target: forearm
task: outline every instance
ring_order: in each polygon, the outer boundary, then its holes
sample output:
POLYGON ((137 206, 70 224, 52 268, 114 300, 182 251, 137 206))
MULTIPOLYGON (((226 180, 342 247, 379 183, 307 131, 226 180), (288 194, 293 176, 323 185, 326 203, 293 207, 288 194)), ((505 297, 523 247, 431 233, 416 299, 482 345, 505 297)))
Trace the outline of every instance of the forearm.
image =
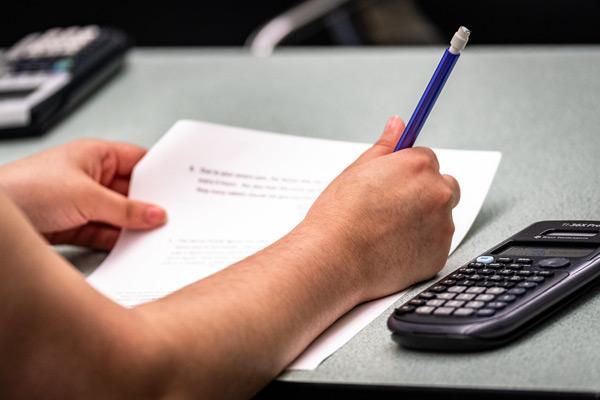
POLYGON ((205 394, 207 398, 224 398, 247 397, 266 384, 297 356, 316 336, 361 299, 362 294, 354 257, 347 251, 349 247, 322 227, 318 230, 302 225, 284 238, 264 250, 208 278, 191 285, 160 301, 141 306, 138 310, 162 329, 165 346, 176 355, 178 372, 177 386, 188 391, 205 394))

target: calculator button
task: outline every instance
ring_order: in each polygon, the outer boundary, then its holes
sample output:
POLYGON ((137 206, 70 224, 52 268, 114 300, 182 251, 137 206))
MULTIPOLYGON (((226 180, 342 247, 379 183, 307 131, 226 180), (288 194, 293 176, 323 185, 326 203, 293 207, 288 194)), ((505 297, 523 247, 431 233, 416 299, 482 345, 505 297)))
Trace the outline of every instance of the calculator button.
POLYGON ((485 304, 485 302, 481 301, 471 301, 466 304, 465 303, 465 307, 472 308, 482 308, 485 304))
POLYGON ((453 314, 455 316, 465 316, 463 317, 469 316, 473 314, 475 310, 471 308, 458 308, 460 309, 456 309, 453 314))
POLYGON ((482 282, 478 285, 480 286, 487 287, 487 288, 491 287, 498 286, 498 283, 487 281, 486 282, 482 282))
POLYGON ((415 299, 411 299, 407 304, 416 306, 420 306, 425 304, 425 300, 415 299))
POLYGON ((511 276, 511 277, 507 279, 511 282, 519 282, 523 281, 524 278, 523 278, 519 276, 511 276))
POLYGON ((419 307, 414 311, 418 314, 424 315, 431 314, 431 313, 435 308, 436 307, 428 306, 423 306, 419 307))
POLYGON ((537 275, 535 276, 531 276, 526 278, 526 281, 533 282, 538 282, 536 283, 542 282, 546 279, 542 276, 537 275))
POLYGON ((466 301, 451 300, 453 301, 450 301, 446 302, 445 306, 448 307, 456 307, 454 308, 462 307, 465 302, 466 301))
POLYGON ((491 269, 486 268, 481 270, 480 269, 479 274, 484 275, 489 275, 494 274, 494 271, 491 269))
POLYGON ((488 289, 484 292, 487 294, 491 294, 498 295, 503 294, 506 290, 506 289, 499 287, 493 287, 488 289))
POLYGON ((443 292, 446 290, 446 286, 441 285, 437 285, 430 288, 429 287, 429 291, 436 292, 436 293, 443 292))
POLYGON ((488 278, 490 281, 497 282, 503 281, 503 277, 499 275, 494 275, 488 278))
POLYGON ((469 287, 467 286, 471 286, 476 283, 475 282, 471 280, 466 280, 458 282, 459 285, 465 286, 469 287))
POLYGON ((534 274, 545 277, 550 277, 554 275, 554 273, 550 271, 545 271, 545 270, 543 271, 536 271, 536 273, 534 274))
POLYGON ((467 265, 471 268, 478 269, 483 268, 484 264, 476 262, 472 262, 467 265))
POLYGON ((527 288, 527 289, 532 288, 537 286, 537 283, 531 282, 522 282, 517 285, 518 287, 527 288))
POLYGON ((394 314, 398 316, 401 315, 409 313, 415 310, 415 307, 413 306, 408 305, 404 305, 400 307, 395 309, 394 314))
POLYGON ((490 294, 481 294, 476 297, 475 300, 482 301, 490 301, 494 299, 495 297, 494 295, 490 294))
POLYGON ((507 294, 508 295, 503 295, 498 297, 497 300, 501 302, 511 302, 515 300, 516 298, 516 296, 507 294))
POLYGON ((461 293, 467 289, 465 286, 453 286, 449 288, 448 287, 448 292, 455 293, 461 293))
POLYGON ((507 265, 507 268, 515 270, 518 270, 523 268, 523 265, 521 264, 511 264, 507 265))
POLYGON ((514 287, 516 283, 510 282, 502 282, 497 285, 504 288, 510 288, 514 287))
POLYGON ((499 263, 491 263, 486 266, 486 267, 490 269, 498 269, 504 267, 504 265, 499 263))
POLYGON ((479 256, 475 261, 484 264, 489 264, 493 262, 494 262, 494 257, 490 256, 479 256))
POLYGON ((442 282, 442 283, 446 285, 451 286, 456 284, 456 280, 451 279, 447 279, 442 282))
POLYGON ((533 260, 529 258, 518 258, 514 261, 516 261, 516 263, 528 264, 532 264, 533 262, 533 260))
POLYGON ((460 272, 466 275, 470 275, 476 272, 476 270, 472 268, 463 268, 459 269, 460 272))
POLYGON ((501 275, 507 276, 509 275, 513 275, 514 272, 513 271, 508 269, 506 269, 498 271, 498 274, 501 275))
POLYGON ((455 293, 441 293, 437 294, 437 296, 438 299, 449 300, 453 299, 456 295, 455 293))
POLYGON ((428 300, 426 304, 428 306, 436 307, 440 306, 444 304, 445 300, 437 299, 431 299, 433 300, 428 300))
POLYGON ((437 308, 433 313, 435 315, 439 315, 446 316, 452 314, 452 313, 455 309, 451 307, 439 307, 441 308, 437 308))
POLYGON ((570 261, 566 258, 559 257, 561 258, 549 258, 541 260, 538 262, 538 266, 542 267, 543 268, 561 268, 566 267, 570 265, 570 261))
POLYGON ((479 294, 484 292, 485 290, 485 288, 480 286, 475 286, 467 289, 466 293, 472 293, 479 294))
POLYGON ((476 295, 474 294, 467 293, 464 293, 457 295, 455 299, 458 300, 462 300, 469 301, 473 299, 476 295))
POLYGON ((477 274, 474 274, 469 277, 470 280, 477 282, 477 281, 481 281, 483 278, 483 277, 477 274))
POLYGON ((515 288, 508 290, 508 292, 506 293, 513 295, 521 295, 525 293, 526 291, 526 289, 522 288, 515 288))
POLYGON ((505 257, 501 257, 497 259, 497 262, 502 263, 510 263, 514 260, 511 258, 505 257))
MULTIPOLYGON (((497 302, 491 302, 487 304, 488 309, 489 308, 496 309, 500 309, 504 308, 507 304, 507 303, 499 301, 495 301, 497 302)), ((418 308, 417 311, 418 313, 418 308)))
POLYGON ((419 297, 423 299, 432 299, 436 297, 434 293, 425 291, 419 294, 419 297))
MULTIPOLYGON (((531 271, 523 270, 519 271, 517 271, 517 274, 520 276, 529 276, 533 274, 531 271)), ((546 272, 550 272, 548 271, 543 271, 546 272)))
POLYGON ((483 308, 485 309, 479 309, 476 314, 478 316, 484 317, 493 315, 496 311, 493 309, 483 308))
POLYGON ((466 277, 464 274, 456 273, 455 273, 450 276, 450 277, 456 280, 460 280, 465 278, 466 277))

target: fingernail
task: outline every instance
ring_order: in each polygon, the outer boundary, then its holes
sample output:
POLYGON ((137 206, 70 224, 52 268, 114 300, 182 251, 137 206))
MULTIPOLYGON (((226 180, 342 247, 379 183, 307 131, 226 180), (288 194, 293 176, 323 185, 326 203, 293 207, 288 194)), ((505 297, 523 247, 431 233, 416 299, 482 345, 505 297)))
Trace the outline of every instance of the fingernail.
POLYGON ((145 212, 145 217, 147 222, 154 225, 164 223, 166 220, 166 212, 162 208, 155 206, 148 206, 145 212))
POLYGON ((384 131, 385 132, 391 131, 396 123, 398 117, 396 116, 390 116, 385 126, 384 131))

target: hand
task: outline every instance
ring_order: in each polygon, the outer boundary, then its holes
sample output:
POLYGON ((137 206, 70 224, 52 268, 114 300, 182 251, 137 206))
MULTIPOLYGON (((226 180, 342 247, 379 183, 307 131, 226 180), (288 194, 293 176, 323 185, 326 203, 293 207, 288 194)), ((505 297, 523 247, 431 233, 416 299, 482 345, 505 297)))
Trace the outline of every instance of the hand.
MULTIPOLYGON (((355 260, 353 266, 358 272, 362 300, 378 297, 397 291, 421 280, 432 277, 442 268, 446 261, 454 229, 451 210, 459 201, 459 185, 453 177, 440 174, 438 161, 432 150, 425 148, 412 148, 393 153, 393 149, 404 129, 404 124, 400 118, 392 116, 378 142, 363 154, 330 184, 313 205, 304 222, 318 230, 326 230, 337 238, 348 260, 355 260)), ((339 271, 346 274, 350 271, 339 271)))
POLYGON ((127 199, 130 176, 134 166, 146 152, 143 148, 130 144, 86 139, 75 141, 0 167, 0 184, 12 199, 25 213, 38 231, 54 244, 72 244, 101 249, 111 249, 116 241, 121 228, 136 229, 149 229, 165 224, 166 212, 158 206, 127 199))

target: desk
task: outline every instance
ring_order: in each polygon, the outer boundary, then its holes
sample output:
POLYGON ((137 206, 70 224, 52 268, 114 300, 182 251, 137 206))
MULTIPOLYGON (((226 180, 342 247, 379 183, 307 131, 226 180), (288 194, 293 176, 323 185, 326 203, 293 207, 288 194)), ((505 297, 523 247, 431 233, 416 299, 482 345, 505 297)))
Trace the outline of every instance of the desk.
MULTIPOLYGON (((378 136, 388 116, 398 112, 408 119, 441 54, 440 48, 405 48, 399 49, 286 51, 268 59, 254 59, 239 50, 137 50, 131 54, 127 69, 50 133, 42 138, 2 142, 0 149, 1 163, 78 137, 87 136, 126 140, 150 146, 178 119, 189 118, 284 133, 345 140, 371 142, 378 136)), ((501 150, 504 156, 493 185, 480 214, 464 242, 450 258, 442 274, 446 274, 480 252, 535 221, 546 219, 600 219, 600 47, 482 48, 472 46, 463 54, 417 144, 448 148, 501 150)), ((597 290, 574 303, 522 339, 498 350, 472 354, 437 354, 404 350, 391 341, 385 322, 390 310, 382 315, 314 371, 285 372, 272 388, 305 388, 304 383, 380 386, 413 393, 423 390, 433 396, 439 389, 457 393, 486 397, 494 393, 540 393, 544 399, 556 394, 595 398, 600 395, 600 297, 597 290)), ((80 255, 77 262, 92 269, 103 255, 80 255)), ((417 286, 407 297, 422 289, 417 286)))

